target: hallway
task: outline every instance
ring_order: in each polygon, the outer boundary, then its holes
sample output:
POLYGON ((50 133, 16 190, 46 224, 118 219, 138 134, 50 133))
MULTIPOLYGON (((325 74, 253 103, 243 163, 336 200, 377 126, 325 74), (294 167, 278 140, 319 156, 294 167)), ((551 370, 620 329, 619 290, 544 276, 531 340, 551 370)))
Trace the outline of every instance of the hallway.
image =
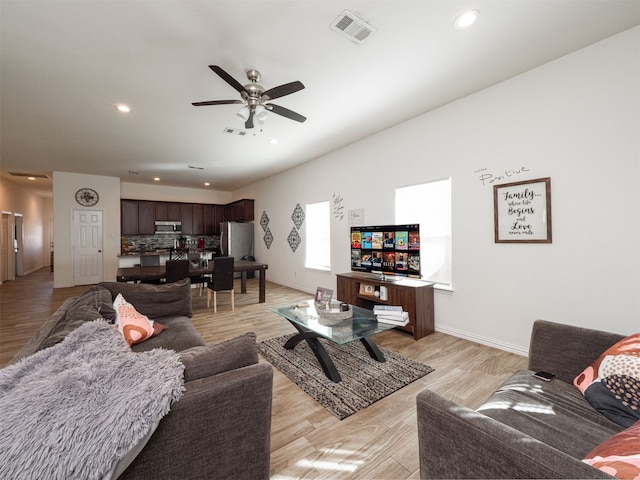
POLYGON ((46 267, 28 275, 18 277, 13 281, 5 281, 0 287, 0 368, 5 366, 20 348, 37 332, 40 327, 68 297, 81 294, 89 287, 85 285, 58 289, 53 289, 53 273, 46 267))

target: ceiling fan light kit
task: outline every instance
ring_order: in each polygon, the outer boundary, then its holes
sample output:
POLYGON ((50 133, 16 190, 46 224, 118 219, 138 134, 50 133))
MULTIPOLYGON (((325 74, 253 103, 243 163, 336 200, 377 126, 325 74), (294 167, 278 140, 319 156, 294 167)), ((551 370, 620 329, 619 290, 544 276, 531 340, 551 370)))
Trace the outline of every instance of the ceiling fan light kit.
POLYGON ((262 124, 270 112, 301 123, 305 121, 305 117, 284 107, 267 102, 274 99, 292 94, 305 88, 301 82, 295 81, 266 90, 258 82, 261 77, 260 72, 254 69, 249 69, 246 73, 250 83, 243 86, 229 74, 217 65, 210 65, 209 68, 237 91, 243 100, 217 100, 191 103, 195 106, 202 106, 236 104, 243 104, 242 108, 237 112, 237 116, 244 121, 246 129, 254 128, 254 118, 262 124))

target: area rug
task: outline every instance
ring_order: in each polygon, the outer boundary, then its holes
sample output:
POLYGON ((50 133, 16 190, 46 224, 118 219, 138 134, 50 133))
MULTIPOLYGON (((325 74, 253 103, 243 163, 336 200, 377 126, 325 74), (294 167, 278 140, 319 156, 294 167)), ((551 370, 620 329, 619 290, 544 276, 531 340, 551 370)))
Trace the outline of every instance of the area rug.
POLYGON ((431 367, 412 360, 390 350, 379 347, 387 362, 379 362, 370 357, 364 346, 359 340, 343 345, 339 345, 327 340, 319 339, 333 361, 342 379, 336 383, 327 378, 308 344, 304 340, 291 350, 284 349, 284 344, 292 335, 286 335, 268 340, 259 343, 258 348, 263 357, 333 414, 341 420, 372 404, 433 371, 431 367))

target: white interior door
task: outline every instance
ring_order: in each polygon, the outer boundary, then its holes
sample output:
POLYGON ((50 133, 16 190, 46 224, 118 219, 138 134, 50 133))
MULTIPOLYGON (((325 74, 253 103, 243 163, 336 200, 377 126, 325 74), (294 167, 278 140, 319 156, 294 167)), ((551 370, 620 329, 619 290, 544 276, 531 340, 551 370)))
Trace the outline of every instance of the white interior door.
POLYGON ((74 271, 74 285, 82 285, 95 284, 103 281, 103 224, 102 211, 82 210, 74 210, 73 215, 73 249, 74 271))

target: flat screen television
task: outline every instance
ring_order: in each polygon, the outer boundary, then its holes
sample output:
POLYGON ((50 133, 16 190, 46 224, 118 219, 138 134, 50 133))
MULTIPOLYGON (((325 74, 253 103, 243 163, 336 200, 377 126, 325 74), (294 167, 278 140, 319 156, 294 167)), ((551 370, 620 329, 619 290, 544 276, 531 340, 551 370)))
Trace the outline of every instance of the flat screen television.
POLYGON ((351 271, 420 278, 420 237, 419 224, 406 224, 404 225, 360 226, 354 226, 350 228, 351 252, 351 271))

